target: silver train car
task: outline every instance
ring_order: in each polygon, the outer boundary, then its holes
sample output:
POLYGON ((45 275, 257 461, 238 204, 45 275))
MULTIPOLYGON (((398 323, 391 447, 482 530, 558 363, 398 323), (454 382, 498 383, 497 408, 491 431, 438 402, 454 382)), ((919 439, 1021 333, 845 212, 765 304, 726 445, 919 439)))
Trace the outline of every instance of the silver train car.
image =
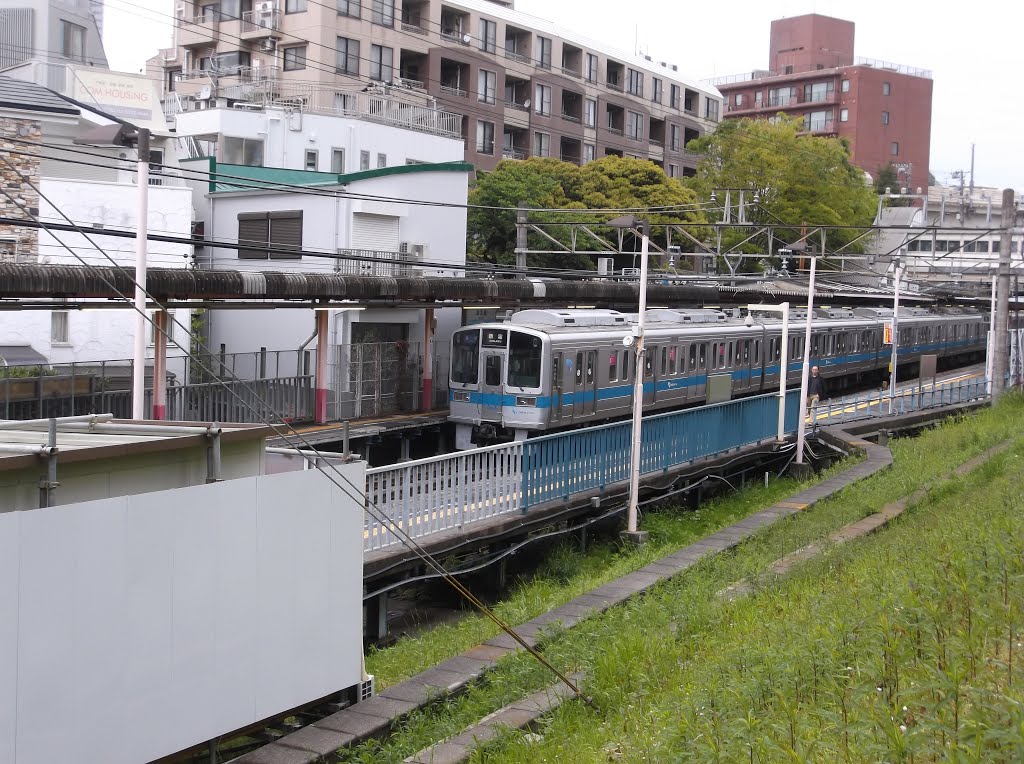
MULTIPOLYGON (((456 425, 456 448, 464 449, 631 416, 636 364, 635 348, 624 347, 623 338, 631 333, 638 317, 612 310, 561 310, 537 309, 516 312, 507 322, 475 325, 458 330, 452 336, 449 381, 450 421, 456 425)), ((644 412, 678 408, 706 402, 713 387, 716 399, 745 396, 778 389, 781 363, 782 323, 780 318, 731 318, 721 311, 652 309, 645 316, 644 412)), ((891 347, 883 342, 884 325, 893 316, 890 308, 861 308, 854 310, 816 310, 812 325, 811 362, 819 367, 830 392, 888 374, 891 347)), ((982 313, 956 309, 941 313, 917 308, 901 308, 898 324, 900 367, 915 365, 923 354, 935 354, 951 363, 970 360, 984 354, 988 321, 982 313)), ((795 309, 790 313, 787 385, 799 383, 803 360, 806 311, 795 309)))

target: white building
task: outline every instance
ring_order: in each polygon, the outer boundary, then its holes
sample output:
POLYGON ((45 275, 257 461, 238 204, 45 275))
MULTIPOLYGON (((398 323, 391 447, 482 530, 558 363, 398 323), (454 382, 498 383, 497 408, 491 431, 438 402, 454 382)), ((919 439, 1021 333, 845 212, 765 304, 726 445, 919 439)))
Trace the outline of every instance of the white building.
MULTIPOLYGON (((34 59, 51 62, 63 62, 107 69, 108 65, 102 42, 102 3, 95 0, 0 0, 0 70, 34 59)), ((54 68, 55 81, 43 83, 58 89, 63 88, 62 70, 54 68)))
MULTIPOLYGON (((0 258, 9 261, 55 265, 134 266, 135 239, 103 234, 107 231, 135 232, 138 217, 138 189, 135 181, 136 153, 133 148, 75 144, 97 128, 117 124, 110 114, 78 106, 35 84, 0 77, 0 139, 6 164, 0 186, 14 199, 0 194, 0 209, 10 217, 35 218, 47 224, 80 226, 88 232, 40 230, 29 226, 0 226, 0 258)), ((0 322, 0 346, 29 346, 46 364, 88 363, 131 358, 136 315, 123 301, 89 305, 75 304, 68 310, 25 310, 5 314, 0 322), (115 310, 86 310, 82 307, 121 307, 115 310)), ((174 236, 192 236, 192 193, 172 168, 156 169, 156 163, 174 165, 169 132, 153 136, 151 159, 154 173, 149 184, 148 230, 174 236)), ((191 265, 192 247, 188 244, 150 242, 148 262, 153 267, 185 268, 191 265)), ((187 324, 187 312, 176 317, 187 324)))
MULTIPOLYGON (((215 108, 176 114, 177 133, 194 154, 209 155, 181 162, 194 187, 196 213, 208 241, 231 243, 263 242, 264 247, 233 248, 210 246, 196 251, 197 268, 254 272, 315 272, 381 276, 461 276, 466 256, 466 205, 470 165, 463 162, 463 142, 440 133, 436 109, 375 95, 377 109, 360 93, 347 102, 349 115, 312 113, 281 105, 257 109, 215 108)), ((376 359, 367 371, 378 385, 390 374, 410 376, 412 389, 418 385, 425 342, 443 347, 461 319, 457 308, 440 310, 430 317, 421 309, 356 305, 330 310, 329 330, 334 402, 353 401, 352 387, 365 346, 386 343, 403 348, 391 374, 388 363, 376 359)), ((207 313, 209 344, 231 353, 319 348, 309 338, 315 327, 315 310, 279 307, 273 310, 220 310, 207 313)), ((354 406, 333 406, 331 419, 382 411, 354 406)), ((407 391, 407 405, 420 405, 414 393, 407 391)))

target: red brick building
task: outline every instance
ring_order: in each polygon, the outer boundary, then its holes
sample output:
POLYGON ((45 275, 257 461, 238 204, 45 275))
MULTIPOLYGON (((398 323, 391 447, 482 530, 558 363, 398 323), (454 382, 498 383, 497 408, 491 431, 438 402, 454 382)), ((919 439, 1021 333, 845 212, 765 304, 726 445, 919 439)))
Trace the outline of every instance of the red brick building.
POLYGON ((873 60, 854 57, 854 23, 816 14, 810 14, 771 22, 769 69, 713 80, 724 97, 726 118, 756 117, 769 119, 780 113, 803 118, 808 134, 843 137, 850 141, 853 163, 874 175, 891 162, 897 172, 902 187, 927 187, 930 150, 931 106, 933 85, 930 71, 873 60))

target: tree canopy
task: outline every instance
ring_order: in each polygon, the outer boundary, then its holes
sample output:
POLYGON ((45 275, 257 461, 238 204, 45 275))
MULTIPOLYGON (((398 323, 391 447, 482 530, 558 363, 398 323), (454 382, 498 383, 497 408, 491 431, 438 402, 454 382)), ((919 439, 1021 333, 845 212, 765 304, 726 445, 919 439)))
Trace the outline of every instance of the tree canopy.
MULTIPOLYGON (((605 215, 583 215, 572 211, 581 209, 633 210, 652 224, 652 238, 664 240, 664 223, 705 222, 697 208, 696 194, 676 179, 669 178, 655 163, 645 160, 608 156, 581 166, 549 158, 532 158, 522 161, 504 160, 492 172, 479 174, 469 196, 469 204, 487 207, 516 207, 521 201, 534 210, 557 210, 530 213, 530 222, 544 223, 544 232, 562 242, 569 242, 569 227, 561 223, 593 220, 600 232, 612 238, 610 231, 600 225, 621 213, 612 211, 605 215)), ((513 264, 516 235, 514 211, 470 207, 468 215, 468 254, 471 261, 513 264)), ((589 256, 565 254, 535 255, 529 264, 544 267, 594 270, 595 263, 589 256)), ((531 232, 529 242, 533 249, 555 249, 554 244, 535 232, 531 232)))
MULTIPOLYGON (((851 164, 848 144, 840 139, 802 135, 803 120, 781 116, 775 121, 746 119, 725 121, 712 133, 690 142, 688 147, 705 155, 689 185, 704 199, 710 198, 712 191, 720 189, 747 189, 747 203, 755 193, 760 203, 747 208, 747 221, 780 226, 777 235, 790 241, 797 239, 802 226, 869 226, 873 222, 877 200, 862 171, 851 164)), ((826 246, 832 249, 850 242, 860 231, 830 231, 826 246)), ((730 231, 723 235, 723 249, 736 245, 746 236, 738 231, 730 231)), ((739 248, 746 253, 765 252, 766 241, 756 239, 739 248)))

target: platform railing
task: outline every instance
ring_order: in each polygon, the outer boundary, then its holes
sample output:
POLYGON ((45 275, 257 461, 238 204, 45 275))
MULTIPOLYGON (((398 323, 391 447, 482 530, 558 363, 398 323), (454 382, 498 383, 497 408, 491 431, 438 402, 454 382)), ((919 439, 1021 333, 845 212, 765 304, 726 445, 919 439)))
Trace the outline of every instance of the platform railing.
POLYGON ((366 514, 364 550, 379 549, 401 541, 402 533, 413 538, 461 528, 470 523, 522 509, 522 442, 487 447, 367 470, 367 505, 376 508, 375 512, 366 514), (381 514, 387 519, 382 523, 377 519, 381 514))
POLYGON ((960 404, 990 398, 988 383, 984 376, 939 383, 922 383, 916 386, 897 389, 895 396, 891 398, 887 389, 841 397, 822 401, 812 415, 819 424, 853 421, 890 415, 890 407, 893 415, 901 415, 927 409, 960 404))

